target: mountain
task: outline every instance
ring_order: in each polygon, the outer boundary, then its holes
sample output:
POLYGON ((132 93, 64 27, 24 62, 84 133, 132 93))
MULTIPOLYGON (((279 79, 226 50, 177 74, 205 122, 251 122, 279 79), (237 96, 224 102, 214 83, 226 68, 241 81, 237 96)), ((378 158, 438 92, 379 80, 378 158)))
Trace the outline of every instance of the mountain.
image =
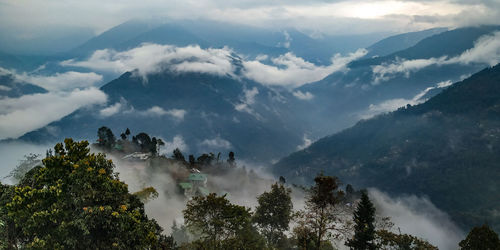
POLYGON ((2 71, 0 67, 0 99, 5 98, 3 97, 16 98, 25 95, 40 93, 46 93, 47 91, 43 88, 29 83, 17 81, 11 74, 2 71))
POLYGON ((134 72, 129 72, 108 83, 100 89, 108 95, 108 107, 98 106, 79 110, 59 121, 51 123, 46 127, 26 134, 20 139, 34 142, 51 141, 58 141, 66 137, 70 137, 94 141, 97 136, 97 129, 102 126, 110 127, 117 136, 129 127, 134 135, 143 132, 162 138, 166 141, 172 141, 175 137, 180 138, 187 147, 184 153, 198 154, 209 152, 223 152, 234 151, 238 158, 259 162, 269 162, 296 150, 298 146, 303 144, 303 123, 299 122, 293 111, 286 108, 289 102, 296 100, 289 92, 269 88, 249 80, 227 75, 217 75, 201 73, 180 73, 166 70, 159 73, 148 75, 146 80, 134 72))
POLYGON ((412 194, 428 196, 437 207, 449 213, 454 220, 465 229, 487 222, 497 230, 500 230, 500 220, 498 216, 500 181, 500 65, 483 70, 467 79, 453 85, 422 104, 400 108, 396 111, 359 122, 354 126, 336 134, 320 139, 309 147, 284 158, 274 166, 275 174, 286 176, 289 181, 302 183, 320 172, 337 176, 345 183, 350 183, 360 187, 374 187, 395 195, 412 194))
POLYGON ((369 58, 385 56, 408 48, 412 47, 422 40, 428 37, 447 31, 447 28, 435 28, 416 32, 412 32, 391 36, 380 41, 366 48, 369 52, 363 58, 369 58))
POLYGON ((73 55, 86 55, 100 49, 110 48, 114 48, 125 42, 138 36, 158 26, 159 25, 147 21, 135 20, 131 20, 116 26, 104 32, 99 35, 92 38, 75 48, 69 51, 68 54, 73 55))
POLYGON ((298 108, 298 113, 303 113, 306 120, 315 121, 316 127, 310 132, 313 138, 318 138, 338 131, 353 125, 359 120, 384 112, 391 111, 402 105, 409 103, 416 104, 424 101, 436 93, 444 86, 462 79, 476 72, 490 64, 486 62, 476 62, 462 63, 458 62, 440 63, 438 59, 446 55, 448 59, 462 54, 476 46, 476 41, 486 35, 490 35, 499 30, 500 26, 479 26, 481 27, 462 28, 448 31, 426 38, 409 48, 386 56, 368 59, 361 59, 351 62, 346 70, 333 73, 322 80, 304 85, 295 90, 305 93, 310 93, 314 98, 298 108))

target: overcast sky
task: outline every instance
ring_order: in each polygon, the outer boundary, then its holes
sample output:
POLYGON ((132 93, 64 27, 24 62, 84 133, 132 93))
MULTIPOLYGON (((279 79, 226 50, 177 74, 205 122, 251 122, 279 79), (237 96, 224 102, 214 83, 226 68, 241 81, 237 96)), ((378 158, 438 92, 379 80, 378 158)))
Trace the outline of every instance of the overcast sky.
POLYGON ((134 18, 206 19, 232 22, 264 27, 293 27, 333 34, 366 33, 383 31, 396 32, 403 32, 435 27, 453 27, 480 24, 497 24, 500 19, 500 0, 412 0, 408 1, 392 0, 359 0, 353 1, 331 0, 169 0, 117 0, 49 0, 45 1, 35 0, 0 0, 0 31, 4 32, 16 30, 10 35, 27 38, 48 29, 56 27, 75 27, 90 28, 97 34, 125 21, 134 18))

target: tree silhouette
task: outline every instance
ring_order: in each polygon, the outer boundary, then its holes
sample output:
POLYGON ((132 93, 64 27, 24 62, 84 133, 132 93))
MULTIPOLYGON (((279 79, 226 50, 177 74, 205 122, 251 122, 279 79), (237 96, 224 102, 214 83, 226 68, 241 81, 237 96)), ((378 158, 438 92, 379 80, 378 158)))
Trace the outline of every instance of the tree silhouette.
POLYGON ((367 192, 363 191, 361 195, 361 199, 354 213, 355 233, 352 239, 348 240, 346 244, 350 249, 357 250, 373 250, 377 248, 374 241, 375 237, 375 209, 368 196, 367 192))

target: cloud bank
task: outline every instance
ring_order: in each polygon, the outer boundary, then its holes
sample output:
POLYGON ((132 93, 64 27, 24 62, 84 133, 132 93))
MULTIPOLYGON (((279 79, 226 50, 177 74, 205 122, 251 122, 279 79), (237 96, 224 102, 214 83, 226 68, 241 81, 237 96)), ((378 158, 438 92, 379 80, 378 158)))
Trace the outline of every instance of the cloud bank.
POLYGON ((106 118, 114 115, 121 114, 135 115, 155 117, 169 116, 174 119, 178 121, 183 121, 187 111, 183 109, 178 109, 174 108, 172 109, 166 110, 161 107, 157 106, 152 106, 151 108, 144 110, 138 110, 133 107, 128 105, 126 100, 123 97, 120 101, 115 103, 100 110, 99 113, 102 118, 106 118))
POLYGON ((429 199, 424 197, 410 196, 391 198, 386 194, 375 189, 369 189, 369 195, 377 210, 381 215, 390 217, 395 226, 400 228, 401 232, 407 234, 415 235, 424 239, 428 240, 431 244, 436 245, 440 249, 448 250, 457 249, 459 240, 463 239, 464 234, 451 220, 447 214, 435 207, 429 199))
POLYGON ((25 95, 18 98, 6 98, 0 99, 0 139, 12 138, 16 138, 27 132, 35 130, 43 127, 54 121, 58 120, 80 108, 96 104, 103 104, 107 102, 107 97, 105 93, 96 88, 92 87, 84 90, 77 89, 70 92, 52 92, 41 94, 25 95))
POLYGON ((482 36, 475 42, 473 47, 465 51, 460 55, 455 57, 449 58, 445 56, 438 58, 408 60, 399 58, 398 57, 394 63, 378 65, 372 67, 373 79, 373 84, 378 84, 381 82, 389 80, 395 77, 396 74, 404 74, 406 78, 412 73, 433 65, 464 64, 464 65, 476 63, 489 65, 490 66, 494 66, 500 62, 500 31, 497 31, 490 34, 482 36))
POLYGON ((400 30, 405 31, 447 26, 452 27, 480 24, 497 24, 500 17, 500 5, 499 1, 483 0, 468 1, 452 0, 423 1, 419 0, 388 0, 330 1, 318 0, 304 1, 290 0, 267 1, 261 0, 253 1, 249 0, 233 1, 211 0, 188 1, 154 0, 143 2, 128 0, 121 1, 103 0, 71 1, 72 2, 56 1, 42 2, 35 0, 18 1, 14 0, 3 0, 0 10, 0 26, 7 30, 19 30, 15 36, 22 38, 31 36, 41 28, 54 26, 73 27, 89 27, 99 33, 129 19, 154 17, 174 19, 185 19, 196 20, 205 19, 270 28, 278 28, 293 27, 301 29, 315 30, 331 34, 345 34, 400 30))
POLYGON ((292 54, 294 53, 287 53, 276 58, 271 59, 274 65, 268 65, 256 60, 243 62, 244 70, 243 75, 248 78, 267 85, 274 85, 292 87, 298 87, 306 83, 318 81, 335 72, 347 70, 347 64, 363 56, 368 52, 364 49, 359 49, 359 50, 346 56, 342 56, 338 54, 333 57, 330 66, 318 66, 292 54))
POLYGON ((370 104, 367 110, 362 113, 359 117, 362 119, 367 119, 372 117, 378 114, 393 111, 401 107, 408 105, 416 105, 424 102, 428 99, 424 97, 432 90, 439 88, 445 88, 453 84, 449 79, 448 81, 439 82, 434 86, 426 88, 410 99, 401 98, 397 98, 384 101, 377 104, 370 104))
POLYGON ((53 75, 43 75, 31 73, 24 72, 18 73, 14 70, 10 70, 0 67, 0 75, 8 75, 12 77, 15 82, 24 83, 28 83, 36 85, 41 87, 49 91, 64 91, 73 90, 76 88, 86 88, 96 86, 96 84, 102 81, 103 77, 100 75, 93 72, 86 73, 71 71, 61 73, 57 73, 53 75))
MULTIPOLYGON (((338 54, 332 57, 332 63, 328 66, 318 66, 301 58, 289 53, 271 59, 272 65, 265 64, 258 60, 245 61, 244 59, 236 58, 232 50, 226 47, 219 49, 210 48, 202 49, 197 45, 178 47, 170 45, 148 44, 143 44, 138 47, 125 51, 119 52, 108 49, 95 51, 88 59, 80 61, 72 59, 61 62, 62 66, 71 66, 82 67, 98 71, 120 73, 131 71, 146 79, 148 74, 158 73, 167 70, 179 73, 195 72, 212 74, 222 76, 241 77, 236 74, 237 69, 234 65, 234 60, 242 60, 241 76, 266 85, 284 86, 292 88, 300 86, 306 83, 317 81, 334 72, 347 70, 347 64, 365 55, 367 51, 362 49, 344 56, 338 54)), ((262 59, 265 55, 261 55, 258 59, 262 59)))
POLYGON ((223 75, 230 74, 234 71, 232 62, 231 50, 227 48, 217 49, 202 49, 197 45, 182 47, 167 45, 150 44, 146 43, 134 48, 126 51, 120 52, 109 49, 97 50, 86 61, 79 61, 72 59, 61 62, 62 66, 74 66, 87 68, 98 71, 113 72, 121 74, 127 71, 136 71, 138 75, 145 77, 149 74, 158 73, 166 69, 179 73, 194 72, 208 73, 218 75, 223 75))

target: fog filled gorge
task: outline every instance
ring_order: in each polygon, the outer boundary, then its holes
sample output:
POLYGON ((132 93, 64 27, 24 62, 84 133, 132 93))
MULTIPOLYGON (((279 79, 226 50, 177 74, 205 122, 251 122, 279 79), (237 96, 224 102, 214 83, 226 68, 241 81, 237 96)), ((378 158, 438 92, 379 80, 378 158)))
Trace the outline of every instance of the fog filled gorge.
POLYGON ((0 0, 0 249, 120 249, 217 250, 221 249, 306 250, 427 249, 500 250, 500 1, 485 0, 355 0, 274 0, 120 1, 104 0, 72 1, 0 0))

